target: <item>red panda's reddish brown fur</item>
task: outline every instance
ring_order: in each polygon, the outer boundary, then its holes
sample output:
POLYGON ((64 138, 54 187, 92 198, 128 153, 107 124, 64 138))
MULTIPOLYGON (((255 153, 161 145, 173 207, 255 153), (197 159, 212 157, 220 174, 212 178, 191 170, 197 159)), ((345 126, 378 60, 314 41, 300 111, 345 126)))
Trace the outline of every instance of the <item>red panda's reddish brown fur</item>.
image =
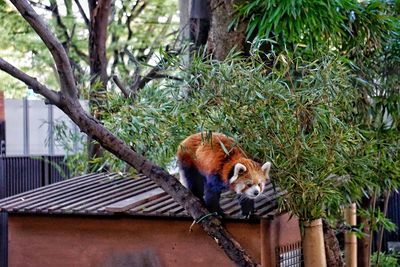
MULTIPOLYGON (((180 145, 178 149, 177 155, 180 171, 181 181, 201 199, 204 192, 206 205, 209 198, 213 201, 219 200, 219 194, 224 188, 232 190, 239 194, 243 193, 249 198, 253 198, 261 193, 268 178, 270 163, 267 163, 262 166, 258 163, 248 158, 243 150, 237 145, 233 139, 222 134, 213 132, 210 136, 205 133, 197 133, 186 138, 180 145)), ((219 209, 219 203, 213 203, 214 208, 219 209)))
POLYGON ((244 154, 239 147, 235 146, 234 140, 224 135, 216 133, 212 133, 212 138, 204 134, 198 133, 199 134, 192 135, 187 138, 180 144, 177 155, 179 161, 183 164, 195 167, 205 174, 220 173, 222 178, 226 183, 228 180, 228 174, 234 163, 241 158, 244 158, 244 154), (229 153, 229 162, 224 163, 228 157, 228 156, 221 146, 221 142, 229 153))

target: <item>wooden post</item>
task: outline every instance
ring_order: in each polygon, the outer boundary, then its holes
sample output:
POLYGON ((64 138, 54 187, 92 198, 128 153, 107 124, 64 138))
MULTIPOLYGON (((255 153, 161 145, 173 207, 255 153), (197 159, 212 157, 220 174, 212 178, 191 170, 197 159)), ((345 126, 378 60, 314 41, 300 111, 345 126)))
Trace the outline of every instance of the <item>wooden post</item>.
MULTIPOLYGON (((345 257, 346 267, 357 267, 357 239, 354 233, 351 233, 351 231, 347 231, 345 234, 345 257)), ((349 207, 345 208, 344 213, 346 223, 350 225, 351 226, 356 225, 356 204, 352 203, 349 207)))
POLYGON ((302 239, 303 252, 304 256, 304 267, 314 267, 316 266, 321 267, 326 267, 326 259, 324 243, 323 232, 323 227, 321 218, 313 221, 304 223, 304 235, 302 239))

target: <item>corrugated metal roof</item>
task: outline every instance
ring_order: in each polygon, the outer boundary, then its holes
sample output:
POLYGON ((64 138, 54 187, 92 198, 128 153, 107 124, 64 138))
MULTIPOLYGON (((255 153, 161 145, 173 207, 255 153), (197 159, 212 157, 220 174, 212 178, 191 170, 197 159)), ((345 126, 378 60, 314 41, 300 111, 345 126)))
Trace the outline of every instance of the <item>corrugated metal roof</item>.
MULTIPOLYGON (((140 175, 134 178, 127 175, 102 173, 96 173, 73 178, 23 193, 1 200, 0 201, 0 211, 6 211, 10 213, 59 214, 105 215, 124 214, 134 216, 189 217, 185 210, 177 203, 165 192, 147 177, 140 175)), ((271 183, 268 183, 262 195, 257 199, 255 204, 256 212, 255 217, 268 217, 273 214, 276 208, 276 200, 277 194, 273 188, 271 183)), ((238 219, 242 218, 239 206, 235 198, 234 194, 227 192, 222 195, 221 200, 221 206, 228 218, 238 219)))

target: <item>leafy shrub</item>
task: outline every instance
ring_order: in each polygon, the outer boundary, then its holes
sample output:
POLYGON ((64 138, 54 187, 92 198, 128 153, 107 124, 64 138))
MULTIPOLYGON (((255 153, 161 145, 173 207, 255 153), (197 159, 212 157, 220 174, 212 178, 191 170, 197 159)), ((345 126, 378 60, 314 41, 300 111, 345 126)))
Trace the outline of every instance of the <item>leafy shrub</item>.
POLYGON ((283 55, 278 58, 287 65, 281 68, 285 72, 279 73, 266 68, 257 54, 245 60, 233 54, 224 62, 195 59, 190 68, 182 74, 186 83, 181 84, 173 83, 157 88, 148 87, 141 91, 135 102, 115 96, 110 100, 110 116, 105 123, 107 127, 133 146, 138 151, 157 163, 167 166, 172 160, 179 142, 190 134, 201 131, 218 131, 234 137, 249 154, 253 158, 259 161, 271 160, 274 165, 273 181, 288 192, 282 203, 282 207, 291 211, 304 220, 311 220, 324 216, 326 210, 339 211, 338 207, 344 199, 338 188, 346 174, 345 168, 351 153, 362 136, 349 121, 348 116, 353 110, 356 93, 350 82, 348 69, 336 58, 328 56, 312 63, 304 62, 300 59, 291 59, 283 55), (293 70, 293 74, 287 72, 287 67, 293 70))
POLYGON ((379 259, 378 257, 378 253, 376 252, 372 254, 371 259, 371 266, 388 267, 395 267, 399 266, 398 254, 391 254, 379 253, 379 259))

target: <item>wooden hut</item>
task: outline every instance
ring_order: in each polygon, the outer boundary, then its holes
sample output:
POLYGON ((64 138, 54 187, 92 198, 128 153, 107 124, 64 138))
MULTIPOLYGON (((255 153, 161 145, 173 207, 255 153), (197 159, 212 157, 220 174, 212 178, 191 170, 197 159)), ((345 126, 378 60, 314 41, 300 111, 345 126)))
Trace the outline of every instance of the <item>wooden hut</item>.
MULTIPOLYGON (((135 178, 113 174, 100 173, 82 176, 70 179, 7 198, 0 201, 0 211, 8 212, 8 264, 13 267, 24 266, 94 266, 98 267, 143 266, 220 266, 233 266, 233 264, 213 240, 197 224, 188 232, 193 220, 187 214, 182 207, 147 177, 139 176, 135 178)), ((256 217, 250 220, 241 218, 240 209, 232 195, 224 194, 221 200, 221 205, 227 215, 223 220, 228 230, 256 261, 265 266, 300 266, 301 254, 299 229, 297 220, 276 212, 276 193, 270 183, 263 194, 256 202, 256 217)))

